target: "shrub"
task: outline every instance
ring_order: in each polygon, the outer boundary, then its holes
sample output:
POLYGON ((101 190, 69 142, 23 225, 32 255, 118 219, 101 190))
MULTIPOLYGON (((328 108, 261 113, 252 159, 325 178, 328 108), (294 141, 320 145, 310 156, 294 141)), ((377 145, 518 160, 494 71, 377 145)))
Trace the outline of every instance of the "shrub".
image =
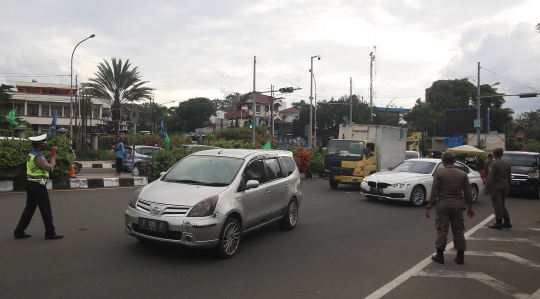
MULTIPOLYGON (((27 156, 33 148, 30 141, 26 140, 2 140, 0 143, 0 179, 26 179, 26 160, 27 156)), ((73 158, 68 149, 67 140, 63 137, 57 135, 48 141, 49 148, 53 146, 57 148, 56 165, 54 170, 50 175, 51 178, 61 178, 68 177, 70 168, 73 162, 73 158)), ((48 158, 48 151, 44 151, 43 155, 48 158)))

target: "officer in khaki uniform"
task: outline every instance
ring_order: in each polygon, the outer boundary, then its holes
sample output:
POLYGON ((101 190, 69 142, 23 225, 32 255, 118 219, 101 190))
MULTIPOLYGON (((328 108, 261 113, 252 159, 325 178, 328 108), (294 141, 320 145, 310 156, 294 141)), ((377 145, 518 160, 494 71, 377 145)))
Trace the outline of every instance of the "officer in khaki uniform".
POLYGON ((444 253, 447 243, 447 237, 450 226, 451 227, 454 241, 454 247, 458 253, 455 259, 456 263, 464 264, 464 252, 466 249, 466 243, 464 235, 465 228, 464 223, 463 212, 468 204, 467 214, 470 220, 474 217, 473 201, 467 173, 454 167, 455 159, 454 153, 450 152, 444 152, 441 158, 444 168, 436 172, 433 177, 433 184, 429 201, 427 205, 425 214, 429 219, 432 206, 436 204, 436 210, 435 227, 437 230, 437 236, 435 244, 437 254, 432 256, 432 260, 444 265, 444 253))
POLYGON ((484 192, 486 195, 490 194, 496 218, 496 223, 487 227, 495 229, 513 228, 510 222, 509 214, 505 204, 506 197, 509 192, 509 188, 511 183, 511 165, 501 158, 503 154, 503 148, 496 148, 493 152, 494 160, 490 163, 486 185, 484 192))

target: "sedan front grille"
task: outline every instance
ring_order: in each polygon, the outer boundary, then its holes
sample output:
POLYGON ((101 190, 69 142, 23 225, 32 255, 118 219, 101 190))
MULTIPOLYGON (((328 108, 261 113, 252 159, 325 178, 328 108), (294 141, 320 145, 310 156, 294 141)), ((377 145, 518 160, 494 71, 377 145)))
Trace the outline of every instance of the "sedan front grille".
POLYGON ((156 205, 160 207, 160 216, 170 216, 177 217, 186 216, 189 211, 192 208, 188 206, 169 205, 165 204, 158 204, 143 200, 138 199, 136 209, 144 213, 152 214, 151 209, 151 205, 156 205))
POLYGON ((386 188, 392 184, 387 183, 379 182, 378 183, 374 181, 367 181, 368 186, 372 187, 385 188, 386 188))

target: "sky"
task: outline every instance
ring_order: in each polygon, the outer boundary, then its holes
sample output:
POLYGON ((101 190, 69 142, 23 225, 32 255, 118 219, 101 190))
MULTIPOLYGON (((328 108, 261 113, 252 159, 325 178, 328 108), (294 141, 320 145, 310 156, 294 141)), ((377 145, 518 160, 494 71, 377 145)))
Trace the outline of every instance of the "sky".
MULTIPOLYGON (((222 98, 233 92, 246 93, 254 89, 254 65, 256 91, 268 91, 272 86, 301 88, 293 93, 281 95, 288 104, 304 100, 309 102, 311 82, 309 71, 313 62, 314 85, 312 93, 319 101, 349 95, 352 81, 352 92, 370 102, 370 52, 374 55, 372 74, 373 80, 373 104, 380 107, 391 106, 412 108, 417 99, 425 100, 425 91, 435 80, 468 78, 475 86, 478 81, 478 62, 481 66, 480 84, 501 83, 496 86, 498 92, 509 94, 540 92, 540 32, 534 27, 539 23, 540 1, 532 0, 402 0, 333 0, 319 1, 297 0, 261 0, 131 1, 1 0, 0 20, 0 83, 14 85, 16 81, 55 83, 70 83, 71 56, 76 45, 92 34, 96 36, 78 45, 73 56, 73 75, 82 83, 93 77, 99 63, 114 57, 135 65, 149 87, 155 88, 155 101, 170 107, 193 97, 222 98)), ((540 109, 540 98, 523 98, 508 96, 504 108, 511 108, 517 113, 540 109)))

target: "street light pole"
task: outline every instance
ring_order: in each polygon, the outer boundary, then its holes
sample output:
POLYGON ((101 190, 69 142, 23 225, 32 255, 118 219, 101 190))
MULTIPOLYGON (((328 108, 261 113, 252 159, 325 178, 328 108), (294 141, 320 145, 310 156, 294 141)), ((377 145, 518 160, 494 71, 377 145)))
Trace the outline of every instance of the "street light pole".
POLYGON ((317 146, 317 110, 316 93, 316 89, 317 91, 316 84, 316 79, 312 71, 310 69, 312 79, 314 83, 315 87, 314 111, 314 132, 313 134, 315 142, 315 146, 317 146))
POLYGON ((480 149, 480 140, 481 142, 480 134, 481 130, 480 129, 481 125, 480 114, 480 62, 478 62, 477 79, 477 118, 478 122, 476 130, 477 136, 477 148, 480 149))
MULTIPOLYGON (((79 44, 80 44, 90 38, 96 37, 95 36, 95 34, 91 34, 90 36, 83 40, 78 43, 75 47, 72 53, 71 60, 71 70, 70 77, 71 81, 70 88, 70 111, 72 121, 73 119, 73 95, 72 97, 73 89, 73 82, 72 78, 73 68, 73 59, 74 53, 79 44)), ((74 139, 73 138, 73 129, 70 121, 70 138, 74 139)))
POLYGON ((321 59, 319 55, 317 55, 311 57, 311 66, 310 71, 312 75, 311 77, 310 84, 310 123, 308 127, 309 128, 308 137, 308 148, 312 148, 312 137, 313 128, 312 130, 313 122, 313 58, 318 58, 319 61, 321 59))

